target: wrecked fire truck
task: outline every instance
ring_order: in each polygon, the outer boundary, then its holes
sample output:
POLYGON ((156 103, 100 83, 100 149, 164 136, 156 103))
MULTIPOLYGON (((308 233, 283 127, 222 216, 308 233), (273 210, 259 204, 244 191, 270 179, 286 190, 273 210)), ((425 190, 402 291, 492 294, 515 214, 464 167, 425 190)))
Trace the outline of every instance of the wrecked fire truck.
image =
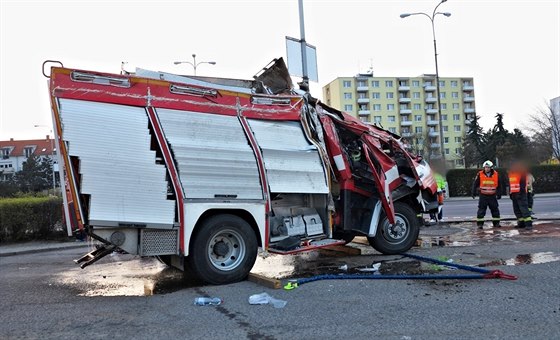
POLYGON ((245 279, 254 264, 259 248, 270 253, 289 254, 350 242, 357 235, 366 236, 372 247, 384 254, 402 253, 411 248, 417 240, 423 213, 437 209, 436 186, 429 166, 419 158, 406 151, 399 137, 381 128, 363 123, 350 115, 329 107, 293 86, 282 58, 274 60, 251 80, 183 76, 140 69, 131 74, 110 74, 53 66, 47 74, 60 167, 61 183, 65 183, 64 212, 69 230, 84 232, 100 243, 97 248, 76 261, 83 268, 117 249, 140 256, 155 256, 168 265, 192 272, 208 283, 223 284, 245 279))

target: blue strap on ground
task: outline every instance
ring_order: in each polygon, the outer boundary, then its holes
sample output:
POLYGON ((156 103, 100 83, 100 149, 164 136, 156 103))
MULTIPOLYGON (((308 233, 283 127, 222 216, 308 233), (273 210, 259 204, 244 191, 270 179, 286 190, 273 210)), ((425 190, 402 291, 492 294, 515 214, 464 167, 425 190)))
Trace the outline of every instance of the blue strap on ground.
POLYGON ((296 284, 300 285, 311 282, 323 280, 352 280, 356 279, 379 280, 456 280, 479 279, 484 279, 499 278, 511 280, 516 280, 517 277, 506 274, 498 270, 493 270, 447 262, 432 258, 410 254, 402 254, 406 257, 412 258, 424 262, 431 263, 478 273, 479 274, 438 274, 416 275, 391 275, 369 274, 329 274, 319 275, 307 278, 298 279, 296 284))

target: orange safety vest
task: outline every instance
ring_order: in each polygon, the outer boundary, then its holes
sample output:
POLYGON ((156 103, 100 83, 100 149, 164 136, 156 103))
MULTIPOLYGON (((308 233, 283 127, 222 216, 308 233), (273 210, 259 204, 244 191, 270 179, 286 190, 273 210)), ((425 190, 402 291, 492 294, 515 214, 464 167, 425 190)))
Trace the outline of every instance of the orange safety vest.
POLYGON ((487 177, 484 171, 480 171, 479 173, 480 183, 480 194, 487 195, 492 195, 496 194, 498 185, 498 173, 497 171, 493 171, 493 175, 491 177, 487 177))
POLYGON ((510 192, 511 193, 519 193, 521 190, 520 182, 521 180, 521 173, 514 172, 510 172, 509 174, 510 192))

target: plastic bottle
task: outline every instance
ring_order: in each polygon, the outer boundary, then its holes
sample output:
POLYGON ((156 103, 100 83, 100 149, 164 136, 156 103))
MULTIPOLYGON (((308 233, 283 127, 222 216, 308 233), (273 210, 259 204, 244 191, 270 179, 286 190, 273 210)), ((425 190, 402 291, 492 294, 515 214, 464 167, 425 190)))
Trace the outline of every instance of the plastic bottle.
POLYGON ((194 305, 204 306, 205 305, 219 305, 223 302, 222 299, 216 297, 212 298, 208 297, 196 297, 194 301, 194 305))

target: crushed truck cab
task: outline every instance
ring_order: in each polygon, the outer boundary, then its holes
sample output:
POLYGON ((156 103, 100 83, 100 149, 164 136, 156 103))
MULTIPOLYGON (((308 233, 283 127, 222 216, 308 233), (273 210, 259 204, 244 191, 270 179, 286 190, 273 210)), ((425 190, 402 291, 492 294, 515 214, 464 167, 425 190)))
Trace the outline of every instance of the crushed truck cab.
POLYGON ((386 254, 402 253, 411 248, 418 236, 421 214, 437 208, 436 187, 429 165, 405 150, 398 136, 325 105, 308 94, 294 89, 283 60, 276 59, 251 80, 190 77, 138 69, 134 74, 120 75, 58 67, 51 67, 49 88, 59 157, 61 183, 65 183, 64 210, 69 230, 85 232, 102 245, 76 261, 84 268, 117 248, 132 254, 158 257, 167 264, 183 269, 189 268, 207 283, 220 284, 243 280, 251 270, 259 249, 280 254, 289 254, 348 242, 356 235, 366 236, 375 249, 386 254))

